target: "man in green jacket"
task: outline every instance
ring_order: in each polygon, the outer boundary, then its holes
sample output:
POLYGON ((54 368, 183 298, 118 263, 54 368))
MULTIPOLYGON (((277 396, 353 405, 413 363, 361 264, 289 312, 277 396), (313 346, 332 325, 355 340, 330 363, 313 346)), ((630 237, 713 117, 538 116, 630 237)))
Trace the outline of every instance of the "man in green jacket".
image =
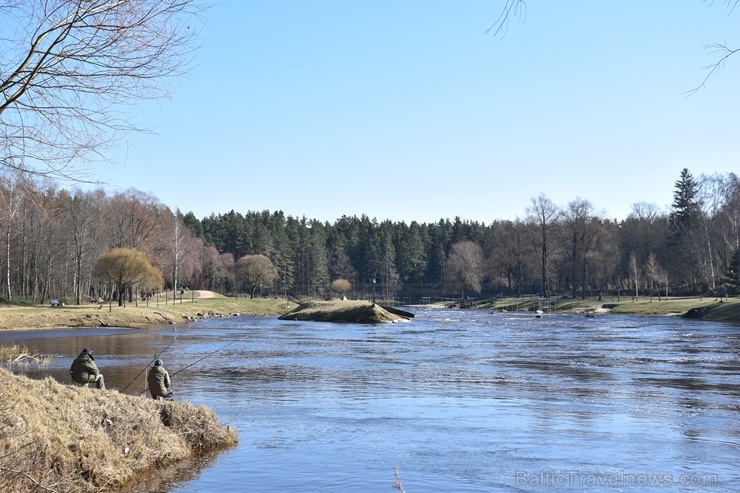
POLYGON ((91 351, 85 348, 72 363, 70 370, 70 374, 72 378, 73 382, 81 386, 86 386, 90 383, 95 382, 98 389, 105 389, 104 379, 95 362, 91 351))
POLYGON ((148 374, 148 384, 150 393, 153 399, 159 400, 163 398, 170 398, 174 395, 170 388, 171 382, 169 374, 164 367, 161 359, 157 359, 148 374))

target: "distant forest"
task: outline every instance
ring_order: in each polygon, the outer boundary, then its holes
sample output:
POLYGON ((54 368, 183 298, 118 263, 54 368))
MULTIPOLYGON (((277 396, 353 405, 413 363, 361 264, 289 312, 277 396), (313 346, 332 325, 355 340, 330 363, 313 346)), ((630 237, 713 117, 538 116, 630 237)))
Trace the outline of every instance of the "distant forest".
MULTIPOLYGON (((279 211, 226 212, 199 219, 191 212, 172 211, 153 196, 134 189, 112 195, 101 189, 92 191, 70 190, 17 173, 0 176, 0 225, 3 233, 0 296, 6 300, 46 301, 51 298, 73 299, 78 303, 121 296, 108 279, 101 278, 95 267, 100 256, 118 247, 141 251, 162 276, 166 290, 206 289, 230 295, 325 298, 339 296, 409 302, 430 299, 521 296, 589 298, 610 296, 655 297, 693 295, 721 296, 738 294, 738 252, 740 245, 740 182, 734 173, 695 177, 685 168, 675 182, 674 199, 668 210, 647 202, 635 203, 629 216, 621 221, 600 216, 589 201, 577 198, 561 207, 542 195, 533 198, 522 219, 498 220, 485 224, 456 217, 431 223, 381 221, 364 216, 342 216, 333 223, 288 216, 279 211)), ((128 296, 132 299, 152 290, 130 284, 128 296)))

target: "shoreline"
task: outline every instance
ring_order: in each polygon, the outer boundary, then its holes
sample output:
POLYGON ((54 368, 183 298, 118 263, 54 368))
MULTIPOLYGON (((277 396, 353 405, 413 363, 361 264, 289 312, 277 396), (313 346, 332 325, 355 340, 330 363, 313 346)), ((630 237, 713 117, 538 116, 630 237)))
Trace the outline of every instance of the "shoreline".
POLYGON ((20 493, 28 491, 65 491, 94 492, 115 490, 135 482, 159 469, 199 455, 226 449, 238 443, 238 436, 235 430, 220 424, 214 412, 209 408, 184 402, 159 401, 123 394, 115 390, 101 390, 65 385, 49 377, 42 380, 35 380, 0 368, 0 398, 5 404, 0 407, 0 420, 4 424, 0 439, 4 452, 0 460, 0 480, 6 493, 20 493))
MULTIPOLYGON (((395 322, 405 319, 378 309, 368 309, 373 303, 366 301, 314 301, 300 305, 284 299, 269 299, 229 298, 213 295, 182 303, 155 306, 131 305, 123 307, 113 306, 110 310, 97 304, 54 308, 43 306, 28 307, 16 306, 0 308, 0 332, 19 330, 39 330, 83 327, 144 329, 191 323, 195 320, 245 315, 256 316, 273 316, 287 320, 299 319, 304 320, 358 322, 362 323, 395 322)), ((534 311, 538 309, 545 311, 604 316, 615 314, 642 316, 680 316, 717 321, 740 322, 740 299, 689 298, 651 299, 608 301, 560 299, 552 300, 550 306, 543 309, 542 300, 531 297, 483 300, 468 309, 485 309, 493 311, 534 311)))
POLYGON ((183 324, 206 318, 216 318, 243 315, 280 315, 298 305, 283 299, 269 299, 229 298, 210 294, 187 300, 181 303, 158 304, 130 304, 121 307, 95 304, 79 305, 71 305, 55 308, 48 306, 0 306, 0 331, 20 329, 38 329, 83 327, 138 328, 183 324))

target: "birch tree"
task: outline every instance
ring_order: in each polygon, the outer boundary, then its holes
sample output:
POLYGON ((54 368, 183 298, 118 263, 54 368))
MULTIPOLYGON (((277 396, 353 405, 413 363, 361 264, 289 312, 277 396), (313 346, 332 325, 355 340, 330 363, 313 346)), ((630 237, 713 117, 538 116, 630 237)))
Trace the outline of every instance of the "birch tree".
POLYGON ((4 227, 5 245, 5 288, 8 300, 12 300, 11 271, 11 235, 13 224, 21 204, 23 189, 23 176, 19 173, 10 173, 0 177, 0 218, 5 221, 4 227))

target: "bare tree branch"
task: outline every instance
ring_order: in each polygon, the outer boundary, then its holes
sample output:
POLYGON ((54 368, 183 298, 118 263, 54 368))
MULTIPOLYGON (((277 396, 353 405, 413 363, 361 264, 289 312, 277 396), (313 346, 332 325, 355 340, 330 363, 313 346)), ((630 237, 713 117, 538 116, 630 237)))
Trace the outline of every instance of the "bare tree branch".
POLYGON ((713 63, 704 67, 707 72, 707 74, 699 85, 685 93, 687 98, 691 96, 701 89, 706 87, 706 84, 710 77, 720 71, 724 66, 729 58, 736 53, 740 51, 740 48, 731 49, 724 43, 715 43, 710 45, 706 45, 705 49, 711 50, 712 54, 718 56, 717 60, 713 63))
POLYGON ((33 0, 25 2, 0 0, 0 9, 6 21, 0 42, 0 165, 22 170, 31 174, 80 181, 89 177, 92 162, 106 160, 105 153, 116 141, 129 132, 147 131, 131 122, 130 111, 138 102, 171 95, 173 79, 185 74, 197 46, 199 31, 194 24, 203 8, 196 0, 33 0))
MULTIPOLYGON (((729 58, 740 50, 740 48, 731 48, 725 43, 715 43, 705 46, 706 49, 710 50, 712 55, 717 56, 716 61, 704 67, 707 73, 701 83, 693 89, 685 92, 687 98, 691 96, 701 89, 706 87, 708 80, 722 69, 729 58)), ((504 36, 508 30, 509 21, 513 17, 526 18, 527 8, 525 0, 506 0, 499 16, 495 23, 484 32, 487 34, 492 31, 495 36, 504 36)), ((740 0, 722 0, 728 10, 728 16, 733 14, 740 0)), ((715 0, 701 0, 704 2, 713 5, 715 0)))
POLYGON ((494 32, 494 36, 505 35, 508 29, 509 21, 511 17, 526 18, 526 12, 527 10, 525 0, 507 0, 499 17, 494 24, 485 31, 485 35, 492 31, 494 32))

